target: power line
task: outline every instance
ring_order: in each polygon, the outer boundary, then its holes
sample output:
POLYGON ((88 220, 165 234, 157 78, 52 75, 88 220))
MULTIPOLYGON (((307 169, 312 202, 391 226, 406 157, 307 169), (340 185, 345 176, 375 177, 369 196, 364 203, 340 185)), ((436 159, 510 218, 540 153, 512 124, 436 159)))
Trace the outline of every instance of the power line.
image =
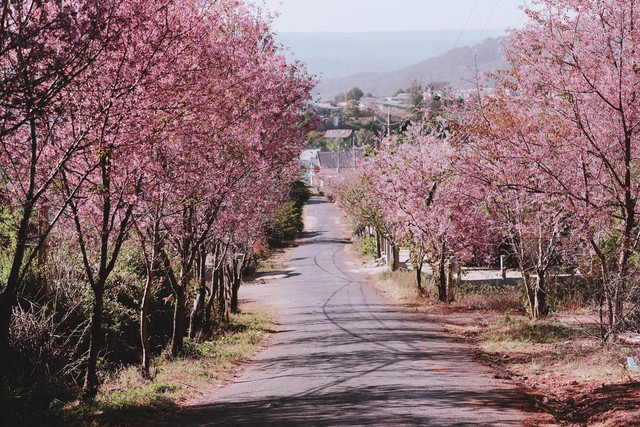
POLYGON ((462 29, 460 32, 458 37, 454 46, 454 50, 456 48, 461 38, 463 33, 466 29, 470 20, 471 17, 478 3, 478 0, 475 0, 474 4, 470 12, 462 29))
POLYGON ((485 22, 483 27, 478 36, 475 42, 477 44, 480 39, 481 36, 486 29, 497 8, 500 3, 501 0, 497 0, 489 16, 485 22))
MULTIPOLYGON (((516 24, 515 28, 518 28, 523 19, 527 16, 525 15, 527 14, 523 13, 516 24)), ((526 0, 522 1, 524 2, 525 10, 530 8, 526 0)))

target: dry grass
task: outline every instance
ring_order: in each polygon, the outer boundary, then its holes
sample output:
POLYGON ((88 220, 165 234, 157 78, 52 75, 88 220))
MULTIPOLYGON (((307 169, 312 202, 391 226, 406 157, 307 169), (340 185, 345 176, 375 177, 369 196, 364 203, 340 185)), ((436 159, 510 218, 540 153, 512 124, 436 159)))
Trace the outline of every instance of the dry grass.
POLYGON ((389 297, 394 301, 403 304, 418 304, 424 302, 423 297, 418 290, 415 281, 415 276, 414 272, 400 271, 393 272, 389 271, 385 271, 376 277, 375 284, 378 289, 389 297))
POLYGON ((640 374, 628 370, 626 366, 626 357, 637 350, 614 344, 603 345, 588 328, 578 327, 559 322, 547 321, 530 322, 525 320, 518 320, 492 325, 481 332, 479 339, 479 347, 487 353, 501 357, 511 371, 530 377, 537 377, 553 382, 562 382, 563 379, 585 385, 600 385, 640 380, 640 374))
POLYGON ((481 330, 476 338, 479 347, 492 362, 502 367, 514 381, 527 386, 544 398, 543 402, 559 421, 566 424, 611 426, 632 425, 632 420, 640 421, 638 384, 640 373, 628 370, 625 359, 630 355, 639 356, 639 350, 614 344, 603 345, 597 336, 595 325, 577 325, 565 322, 551 321, 530 322, 522 317, 514 320, 495 323, 481 330))
POLYGON ((158 358, 153 369, 155 373, 153 380, 144 380, 135 366, 123 369, 106 380, 94 402, 90 404, 77 402, 56 409, 60 425, 85 425, 89 426, 118 425, 156 425, 159 420, 179 404, 195 398, 228 381, 236 368, 262 348, 274 323, 272 314, 260 309, 251 309, 232 316, 230 324, 214 339, 205 343, 188 345, 185 357, 173 359, 166 356, 158 358))
POLYGON ((265 258, 259 260, 257 270, 262 273, 279 270, 286 268, 288 261, 290 251, 285 248, 277 248, 269 251, 269 256, 265 258))
POLYGON ((474 310, 488 310, 495 311, 499 313, 506 313, 513 314, 522 313, 524 309, 524 299, 521 288, 516 285, 495 286, 486 284, 479 284, 463 283, 456 293, 456 298, 454 304, 459 307, 474 310))

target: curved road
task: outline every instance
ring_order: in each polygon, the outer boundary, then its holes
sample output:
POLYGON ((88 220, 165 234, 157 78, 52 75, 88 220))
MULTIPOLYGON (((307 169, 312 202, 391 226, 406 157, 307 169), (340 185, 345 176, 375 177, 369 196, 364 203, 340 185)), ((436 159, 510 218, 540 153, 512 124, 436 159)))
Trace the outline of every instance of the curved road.
POLYGON ((280 426, 287 425, 316 426, 378 425, 383 426, 414 425, 442 426, 534 424, 535 414, 524 412, 530 410, 517 390, 506 382, 495 379, 488 368, 474 361, 469 347, 452 339, 442 329, 398 308, 377 294, 349 264, 344 255, 345 243, 339 214, 334 206, 324 199, 313 197, 306 208, 306 236, 294 250, 286 276, 266 284, 241 287, 242 298, 266 302, 278 311, 280 323, 272 345, 257 356, 248 369, 231 384, 204 398, 201 405, 189 407, 179 414, 175 425, 280 426))

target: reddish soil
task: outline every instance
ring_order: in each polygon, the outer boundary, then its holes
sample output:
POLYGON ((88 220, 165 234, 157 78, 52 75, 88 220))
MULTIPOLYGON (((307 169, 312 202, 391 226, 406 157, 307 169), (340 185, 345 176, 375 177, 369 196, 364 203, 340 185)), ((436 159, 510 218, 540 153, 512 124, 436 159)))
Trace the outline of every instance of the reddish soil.
MULTIPOLYGON (((566 373, 566 368, 570 369, 572 363, 580 363, 574 360, 562 360, 568 355, 559 353, 556 360, 549 356, 551 346, 547 344, 529 344, 519 347, 522 351, 505 354, 485 352, 478 348, 477 357, 494 368, 497 377, 516 381, 536 402, 539 407, 554 417, 556 422, 562 425, 591 426, 640 426, 640 383, 630 375, 627 382, 605 383, 593 380, 574 379, 566 373), (527 366, 535 363, 535 355, 544 354, 551 369, 542 369, 543 374, 532 376, 527 372, 527 366), (554 372, 551 365, 565 363, 565 371, 554 372)), ((442 324, 453 334, 466 341, 477 344, 479 340, 478 324, 491 325, 498 323, 503 316, 498 313, 486 311, 469 310, 440 305, 421 305, 418 310, 425 313, 425 317, 430 321, 442 324)), ((416 310, 416 304, 407 304, 412 310, 416 310)))

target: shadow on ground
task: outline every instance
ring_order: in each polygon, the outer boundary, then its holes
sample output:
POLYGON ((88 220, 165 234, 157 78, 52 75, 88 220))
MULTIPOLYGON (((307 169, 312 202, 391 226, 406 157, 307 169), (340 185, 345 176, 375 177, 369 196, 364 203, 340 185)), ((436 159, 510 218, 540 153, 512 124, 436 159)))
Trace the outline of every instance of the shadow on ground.
MULTIPOLYGON (((465 411, 473 412, 487 408, 506 410, 512 408, 521 409, 529 403, 514 395, 513 391, 505 392, 498 390, 488 393, 453 392, 445 390, 434 390, 388 385, 386 386, 349 388, 333 393, 296 396, 273 400, 260 400, 240 402, 223 402, 215 404, 191 407, 176 415, 174 422, 200 426, 230 425, 235 426, 300 426, 396 425, 427 425, 431 426, 474 425, 481 425, 481 422, 456 422, 441 414, 449 410, 453 416, 452 408, 465 407, 465 411), (429 413, 438 413, 438 417, 431 417, 429 413), (325 408, 334 408, 330 413, 325 408), (385 411, 380 411, 380 407, 384 407, 385 411), (426 400, 429 404, 423 405, 426 400)), ((500 425, 520 425, 521 421, 506 417, 500 425)))

